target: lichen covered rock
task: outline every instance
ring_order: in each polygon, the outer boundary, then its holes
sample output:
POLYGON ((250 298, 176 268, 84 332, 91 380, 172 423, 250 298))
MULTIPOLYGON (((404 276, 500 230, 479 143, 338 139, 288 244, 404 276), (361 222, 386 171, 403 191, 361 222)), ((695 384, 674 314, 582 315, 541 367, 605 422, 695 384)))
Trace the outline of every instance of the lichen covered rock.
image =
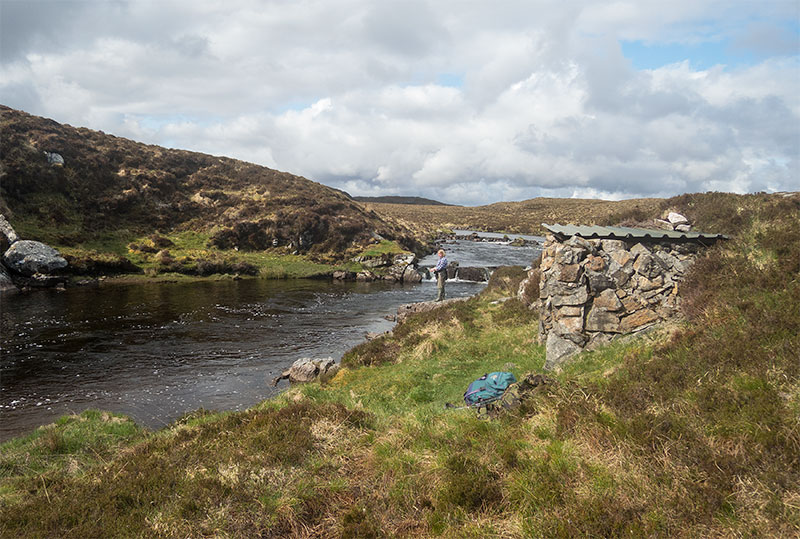
POLYGON ((48 275, 66 267, 68 263, 57 250, 41 242, 29 240, 18 240, 3 254, 3 261, 10 270, 23 276, 30 277, 38 273, 48 275))

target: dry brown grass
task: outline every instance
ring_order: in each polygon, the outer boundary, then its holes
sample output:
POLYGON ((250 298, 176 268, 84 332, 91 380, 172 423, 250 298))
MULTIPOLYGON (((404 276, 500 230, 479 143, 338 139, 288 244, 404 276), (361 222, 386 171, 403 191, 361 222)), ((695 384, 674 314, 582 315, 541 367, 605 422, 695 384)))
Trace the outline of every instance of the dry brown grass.
POLYGON ((662 204, 662 199, 634 199, 619 201, 610 201, 579 199, 538 198, 519 202, 504 202, 483 206, 470 207, 464 206, 440 206, 378 203, 365 203, 366 208, 424 235, 445 229, 466 229, 512 233, 545 234, 540 223, 608 224, 619 215, 639 214, 648 215, 657 211, 662 204))

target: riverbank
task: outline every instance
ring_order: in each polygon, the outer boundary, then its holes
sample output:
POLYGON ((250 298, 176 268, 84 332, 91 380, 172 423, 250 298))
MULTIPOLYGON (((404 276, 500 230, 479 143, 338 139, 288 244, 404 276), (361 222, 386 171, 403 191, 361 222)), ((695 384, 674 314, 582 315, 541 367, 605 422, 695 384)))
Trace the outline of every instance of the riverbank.
POLYGON ((492 421, 479 420, 472 411, 445 409, 446 402, 458 403, 468 383, 487 371, 510 370, 518 376, 541 371, 545 351, 536 342, 537 316, 515 300, 497 301, 513 293, 513 285, 412 317, 392 333, 354 349, 343 358, 344 369, 328 384, 299 386, 243 412, 213 413, 200 410, 155 433, 138 430, 128 420, 99 412, 71 418, 0 446, 0 531, 11 536, 291 536, 400 537, 727 536, 795 536, 800 530, 800 375, 796 352, 800 347, 797 306, 800 301, 800 208, 786 204, 724 212, 742 220, 732 240, 714 247, 697 262, 683 290, 687 323, 585 353, 553 378, 556 382, 492 421))

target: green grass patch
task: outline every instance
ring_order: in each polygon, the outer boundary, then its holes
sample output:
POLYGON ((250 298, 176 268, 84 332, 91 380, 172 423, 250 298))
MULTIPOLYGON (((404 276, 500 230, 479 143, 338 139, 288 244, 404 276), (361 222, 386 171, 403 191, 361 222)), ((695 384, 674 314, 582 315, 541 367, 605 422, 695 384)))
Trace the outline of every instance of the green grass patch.
POLYGON ((389 254, 389 255, 400 254, 408 254, 409 252, 402 248, 397 242, 388 240, 380 240, 380 243, 369 246, 361 255, 362 257, 373 258, 389 254))

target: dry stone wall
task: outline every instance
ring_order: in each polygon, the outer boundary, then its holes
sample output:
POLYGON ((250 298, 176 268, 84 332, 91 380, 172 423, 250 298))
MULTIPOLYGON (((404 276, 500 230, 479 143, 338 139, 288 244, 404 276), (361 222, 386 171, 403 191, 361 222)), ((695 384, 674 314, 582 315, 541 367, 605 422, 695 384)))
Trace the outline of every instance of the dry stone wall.
POLYGON ((608 342, 616 336, 641 331, 663 320, 675 317, 679 311, 678 285, 695 259, 700 246, 692 243, 644 243, 605 239, 586 240, 575 235, 562 243, 550 234, 544 243, 540 270, 539 297, 541 302, 539 338, 546 344, 546 369, 556 369, 571 356, 585 348, 608 342))

